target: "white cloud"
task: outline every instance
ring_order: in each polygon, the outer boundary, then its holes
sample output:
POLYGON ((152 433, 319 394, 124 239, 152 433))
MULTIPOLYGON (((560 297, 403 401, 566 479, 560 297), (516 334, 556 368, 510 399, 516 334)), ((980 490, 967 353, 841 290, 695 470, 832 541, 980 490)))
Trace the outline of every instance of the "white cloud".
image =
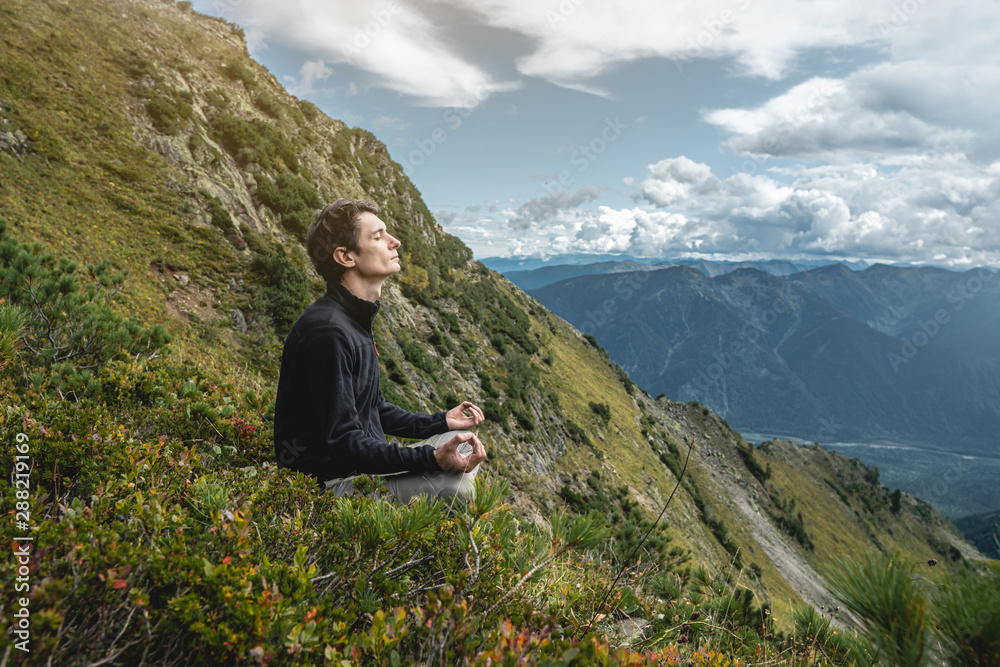
POLYGON ((960 156, 950 155, 933 162, 883 170, 866 162, 784 170, 783 178, 794 177, 786 184, 769 175, 738 174, 722 179, 706 166, 682 156, 653 164, 637 195, 649 204, 617 209, 607 206, 593 207, 592 190, 560 191, 496 213, 461 217, 453 222, 482 247, 488 243, 491 254, 529 254, 546 256, 568 252, 621 253, 650 257, 673 257, 692 254, 750 258, 822 256, 897 261, 930 262, 960 266, 975 264, 1000 265, 1000 161, 984 167, 960 156), (519 233, 512 240, 506 230, 512 227, 519 233))
POLYGON ((862 159, 888 163, 928 154, 964 153, 973 160, 986 164, 1000 157, 1000 94, 1000 50, 991 27, 1000 24, 1000 4, 993 2, 964 3, 945 5, 914 0, 909 3, 893 3, 878 15, 879 34, 888 47, 887 60, 860 69, 840 79, 817 77, 793 87, 754 108, 730 108, 705 112, 704 119, 732 134, 728 147, 738 153, 847 162, 862 159))
POLYGON ((550 225, 553 221, 558 220, 567 213, 574 214, 581 205, 589 203, 597 199, 600 194, 600 189, 595 186, 587 186, 574 193, 570 193, 569 189, 563 188, 535 197, 511 212, 507 217, 507 223, 512 229, 522 232, 537 224, 550 225))
POLYGON ((317 82, 326 80, 334 73, 332 68, 326 65, 323 60, 316 60, 303 63, 298 77, 287 77, 289 85, 288 88, 291 93, 299 97, 304 97, 315 93, 314 86, 317 82))
POLYGON ((570 0, 540 4, 534 0, 439 0, 438 4, 460 5, 490 25, 514 31, 535 40, 535 51, 520 59, 517 66, 524 75, 540 77, 566 87, 585 90, 594 88, 587 82, 618 64, 649 57, 672 58, 681 67, 695 59, 732 59, 748 74, 773 78, 783 77, 798 55, 807 50, 861 44, 881 39, 873 4, 867 0, 832 0, 804 3, 793 0, 704 0, 698 3, 670 3, 653 0, 622 0, 613 3, 570 0))
POLYGON ((723 180, 710 173, 708 166, 680 157, 650 165, 648 178, 643 181, 641 196, 654 205, 699 220, 705 229, 720 233, 707 235, 701 249, 725 253, 749 250, 780 256, 821 253, 847 257, 879 257, 896 260, 962 262, 971 260, 1000 265, 1000 229, 996 224, 1000 191, 1000 172, 995 163, 986 169, 964 157, 952 154, 935 161, 883 170, 869 163, 784 170, 785 177, 795 175, 794 183, 785 184, 767 175, 736 174, 723 180))
POLYGON ((719 190, 720 181, 713 175, 708 165, 697 163, 681 155, 679 158, 666 159, 649 166, 650 175, 641 185, 643 196, 659 206, 667 206, 677 201, 689 198, 693 195, 703 195, 719 190))
POLYGON ((244 0, 233 6, 231 14, 254 38, 254 48, 259 49, 270 40, 289 44, 319 60, 331 63, 349 63, 373 74, 378 84, 413 98, 420 104, 447 107, 474 107, 495 93, 515 89, 519 83, 498 81, 481 68, 469 62, 451 48, 438 29, 420 10, 416 3, 387 2, 373 5, 362 3, 332 3, 321 0, 289 0, 280 4, 264 0, 244 0))

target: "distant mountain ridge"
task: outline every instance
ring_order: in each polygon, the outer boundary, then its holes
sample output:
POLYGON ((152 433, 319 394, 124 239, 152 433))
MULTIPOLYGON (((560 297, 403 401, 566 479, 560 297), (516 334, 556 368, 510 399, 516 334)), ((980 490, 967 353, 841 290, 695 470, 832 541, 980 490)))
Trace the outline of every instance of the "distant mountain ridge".
MULTIPOLYGON (((535 267, 534 262, 525 261, 525 265, 534 268, 517 268, 522 260, 506 260, 491 258, 492 268, 503 273, 512 283, 525 290, 537 289, 569 278, 587 275, 602 275, 635 271, 647 271, 660 270, 677 266, 688 266, 707 276, 713 277, 727 274, 737 270, 747 268, 756 269, 772 275, 787 276, 822 266, 828 266, 832 263, 819 260, 794 261, 774 259, 770 260, 733 262, 696 259, 655 260, 617 257, 600 261, 584 262, 580 256, 568 256, 561 262, 555 259, 550 263, 535 267)), ((853 263, 849 266, 835 262, 849 270, 858 270, 868 267, 863 263, 853 263)))
POLYGON ((988 269, 959 273, 930 268, 909 269, 876 265, 858 273, 836 264, 780 278, 751 268, 712 278, 690 267, 568 279, 529 293, 585 333, 592 333, 640 386, 674 400, 701 401, 741 430, 790 434, 822 441, 842 440, 912 442, 952 451, 1000 453, 1000 279, 988 269))
POLYGON ((575 275, 585 275, 618 272, 606 270, 609 266, 616 264, 634 264, 659 268, 668 268, 672 266, 693 266, 707 275, 720 275, 741 268, 756 268, 777 275, 784 275, 832 264, 840 263, 854 270, 862 270, 868 267, 869 263, 862 261, 826 260, 822 259, 775 259, 736 261, 695 258, 654 258, 615 254, 594 254, 577 253, 573 254, 561 254, 545 258, 524 256, 482 258, 478 260, 492 270, 502 273, 517 284, 510 275, 530 272, 540 269, 550 269, 561 266, 589 267, 588 272, 575 275))

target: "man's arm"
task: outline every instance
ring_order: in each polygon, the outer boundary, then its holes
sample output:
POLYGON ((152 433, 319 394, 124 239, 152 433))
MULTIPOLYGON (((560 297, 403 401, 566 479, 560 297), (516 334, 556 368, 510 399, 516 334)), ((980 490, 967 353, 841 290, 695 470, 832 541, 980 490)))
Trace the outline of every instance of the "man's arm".
POLYGON ((386 401, 379 391, 379 398, 378 411, 383 431, 388 435, 407 438, 424 439, 450 430, 444 411, 431 414, 409 412, 386 401))
POLYGON ((402 437, 422 439, 448 431, 471 430, 484 421, 484 415, 480 407, 470 402, 466 401, 446 412, 439 412, 432 415, 408 412, 386 401, 379 393, 379 412, 383 430, 386 434, 402 437))
MULTIPOLYGON (((308 375, 311 395, 317 399, 314 406, 323 416, 323 431, 333 467, 347 474, 385 474, 406 471, 419 472, 440 470, 431 447, 402 447, 368 435, 362 427, 355 403, 352 360, 355 351, 338 329, 328 329, 311 336, 307 343, 308 353, 305 358, 313 360, 314 367, 308 375)), ((447 429, 443 412, 439 418, 442 427, 441 432, 447 429)))

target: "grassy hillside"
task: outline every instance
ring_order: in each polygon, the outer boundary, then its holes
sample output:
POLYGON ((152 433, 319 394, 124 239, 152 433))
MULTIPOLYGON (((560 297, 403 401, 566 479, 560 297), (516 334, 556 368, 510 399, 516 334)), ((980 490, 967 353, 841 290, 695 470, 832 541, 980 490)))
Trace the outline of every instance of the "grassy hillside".
MULTIPOLYGON (((650 399, 598 347, 499 276, 473 261, 467 248, 439 228, 415 189, 374 136, 334 120, 285 92, 270 74, 248 57, 239 28, 160 0, 0 3, 0 269, 1 431, 4 467, 15 471, 18 454, 31 457, 29 498, 10 485, 3 497, 5 513, 30 512, 31 520, 10 530, 34 539, 30 566, 31 664, 166 664, 471 663, 529 658, 609 664, 727 664, 727 656, 767 664, 782 657, 813 663, 816 640, 792 609, 803 601, 830 610, 835 604, 822 578, 837 556, 870 548, 897 550, 906 562, 938 558, 951 574, 979 556, 931 509, 906 496, 896 511, 888 490, 847 458, 781 445, 755 451, 703 406, 650 399), (467 398, 483 406, 490 420, 480 428, 490 455, 478 501, 469 513, 450 514, 434 502, 395 508, 370 487, 352 501, 319 496, 310 480, 274 467, 270 420, 282 334, 322 286, 305 259, 300 237, 315 207, 337 196, 370 198, 402 242, 405 272, 388 287, 376 330, 385 396, 405 408, 431 411, 467 398), (60 335, 81 349, 80 356, 61 359, 60 335), (658 524, 653 522, 679 482, 681 486, 658 524)), ((1 599, 5 613, 20 604, 9 586, 1 599)), ((10 559, 0 569, 13 582, 19 565, 10 559)), ((11 656, 17 638, 7 634, 0 645, 11 656)))

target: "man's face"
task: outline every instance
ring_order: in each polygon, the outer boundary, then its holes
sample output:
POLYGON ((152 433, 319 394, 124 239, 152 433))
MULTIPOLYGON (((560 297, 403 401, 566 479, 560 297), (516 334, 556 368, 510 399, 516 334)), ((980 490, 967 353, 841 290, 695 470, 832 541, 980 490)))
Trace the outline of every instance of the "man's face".
POLYGON ((385 223, 374 214, 369 212, 363 212, 358 219, 359 224, 358 251, 352 253, 355 259, 355 269, 359 278, 366 279, 384 279, 399 272, 401 267, 398 252, 401 243, 388 233, 385 223))

